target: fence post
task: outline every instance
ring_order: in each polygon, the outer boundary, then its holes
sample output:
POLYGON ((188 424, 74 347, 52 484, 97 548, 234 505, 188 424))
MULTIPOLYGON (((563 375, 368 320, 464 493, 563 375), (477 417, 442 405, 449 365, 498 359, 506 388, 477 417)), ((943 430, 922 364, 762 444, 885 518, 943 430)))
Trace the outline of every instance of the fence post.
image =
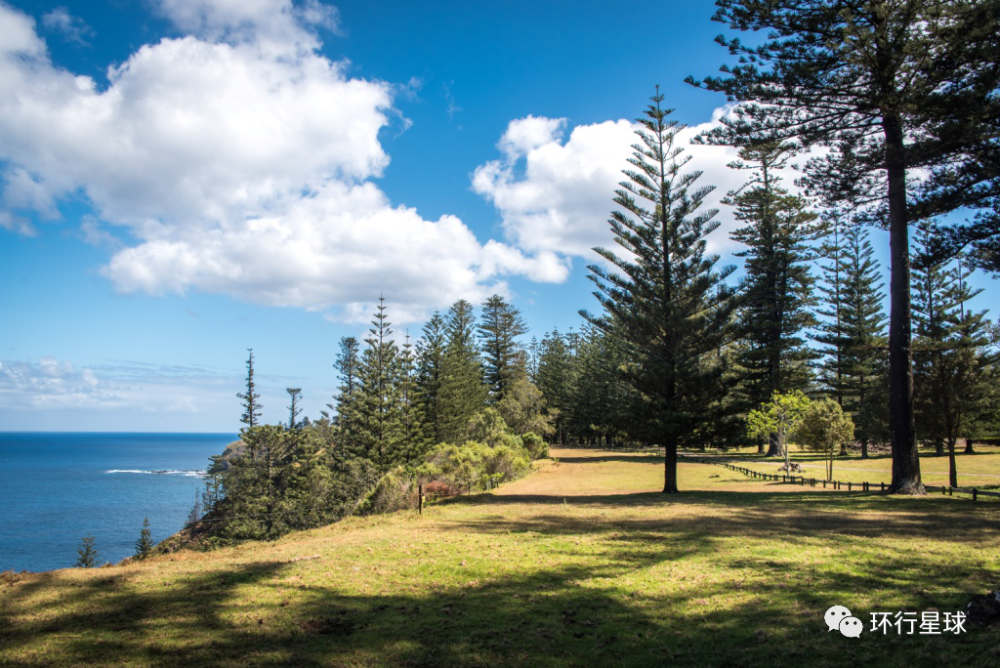
POLYGON ((824 480, 822 482, 824 490, 826 487, 826 482, 828 481, 824 480))
POLYGON ((884 492, 885 490, 885 483, 883 482, 880 483, 881 487, 881 491, 884 492))
POLYGON ((953 495, 953 490, 951 486, 949 486, 948 489, 948 495, 951 496, 953 495))
POLYGON ((972 500, 975 502, 977 499, 977 489, 975 488, 973 488, 972 493, 972 500))
POLYGON ((846 483, 848 484, 848 491, 851 491, 851 482, 846 483))

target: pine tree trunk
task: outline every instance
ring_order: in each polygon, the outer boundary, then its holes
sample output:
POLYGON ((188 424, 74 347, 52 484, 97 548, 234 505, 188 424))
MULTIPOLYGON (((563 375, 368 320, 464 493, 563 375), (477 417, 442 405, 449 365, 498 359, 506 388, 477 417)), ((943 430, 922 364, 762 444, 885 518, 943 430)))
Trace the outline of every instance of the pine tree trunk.
POLYGON ((949 484, 953 487, 958 487, 956 462, 955 453, 955 444, 957 439, 949 439, 948 445, 949 465, 949 484))
POLYGON ((665 483, 663 493, 668 494, 679 492, 677 485, 677 445, 675 443, 665 445, 665 467, 664 471, 665 477, 665 483))
POLYGON ((846 443, 841 443, 840 447, 839 456, 848 456, 848 451, 846 445, 846 443))
POLYGON ((934 442, 935 446, 935 456, 941 457, 946 455, 944 439, 937 437, 934 442))
POLYGON ((869 459, 868 444, 868 439, 861 439, 861 459, 869 459))
POLYGON ((882 121, 885 136, 891 259, 889 343, 889 404, 892 453, 892 477, 890 492, 904 494, 925 494, 920 475, 919 459, 915 435, 911 341, 910 273, 906 189, 906 175, 903 132, 899 118, 887 114, 882 121))
POLYGON ((967 438, 965 447, 964 454, 975 454, 973 447, 973 443, 972 439, 967 438))

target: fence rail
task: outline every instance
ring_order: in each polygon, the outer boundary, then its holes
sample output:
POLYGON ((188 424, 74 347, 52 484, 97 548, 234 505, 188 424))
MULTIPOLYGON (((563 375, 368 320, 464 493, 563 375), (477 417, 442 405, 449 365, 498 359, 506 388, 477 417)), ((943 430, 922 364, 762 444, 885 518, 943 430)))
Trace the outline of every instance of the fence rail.
MULTIPOLYGON (((864 492, 877 491, 884 492, 886 488, 886 483, 829 481, 792 475, 787 473, 781 474, 768 473, 732 464, 728 462, 699 457, 690 459, 703 463, 723 466, 752 478, 805 486, 816 487, 821 484, 823 488, 831 487, 835 490, 842 491, 855 491, 864 492)), ((971 495, 973 501, 977 501, 980 496, 996 497, 1000 499, 1000 491, 992 491, 975 488, 928 485, 924 484, 925 489, 929 492, 939 490, 943 494, 952 495, 956 492, 971 495)))

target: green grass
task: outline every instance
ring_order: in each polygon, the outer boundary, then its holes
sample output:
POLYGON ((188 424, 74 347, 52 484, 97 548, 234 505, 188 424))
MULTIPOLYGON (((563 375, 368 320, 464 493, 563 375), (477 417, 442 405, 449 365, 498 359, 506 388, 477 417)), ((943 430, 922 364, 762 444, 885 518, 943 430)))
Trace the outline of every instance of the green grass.
POLYGON ((1000 586, 1000 506, 945 497, 899 498, 874 494, 844 493, 757 481, 715 465, 681 464, 681 495, 667 497, 655 491, 662 486, 662 460, 654 455, 554 449, 558 463, 544 462, 534 474, 491 493, 431 505, 422 517, 410 512, 346 521, 270 543, 253 543, 209 553, 181 552, 123 566, 23 575, 0 587, 0 665, 447 666, 607 666, 696 665, 756 666, 865 664, 887 666, 992 664, 1000 657, 1000 631, 973 629, 959 636, 875 636, 866 631, 871 611, 957 611, 974 595, 1000 586), (859 640, 827 632, 822 613, 832 604, 846 605, 867 624, 859 640))

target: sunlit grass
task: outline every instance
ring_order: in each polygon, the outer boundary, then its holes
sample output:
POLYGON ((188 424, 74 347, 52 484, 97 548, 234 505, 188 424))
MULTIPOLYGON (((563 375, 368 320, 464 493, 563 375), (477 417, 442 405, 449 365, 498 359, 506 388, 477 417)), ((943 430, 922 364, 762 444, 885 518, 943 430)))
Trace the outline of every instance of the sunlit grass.
POLYGON ((990 630, 938 637, 862 635, 858 640, 827 632, 822 613, 833 604, 846 605, 866 622, 871 611, 959 610, 974 595, 996 587, 1000 578, 1000 519, 996 506, 937 496, 916 499, 832 491, 758 481, 715 465, 681 464, 681 495, 662 496, 662 457, 585 450, 553 450, 558 462, 544 462, 533 475, 489 493, 431 505, 422 517, 410 512, 374 518, 352 518, 332 526, 291 535, 273 543, 253 543, 209 553, 181 552, 126 566, 25 575, 0 590, 0 665, 61 665, 586 666, 623 665, 836 666, 863 661, 885 666, 989 664, 1000 654, 1000 632, 990 630))

